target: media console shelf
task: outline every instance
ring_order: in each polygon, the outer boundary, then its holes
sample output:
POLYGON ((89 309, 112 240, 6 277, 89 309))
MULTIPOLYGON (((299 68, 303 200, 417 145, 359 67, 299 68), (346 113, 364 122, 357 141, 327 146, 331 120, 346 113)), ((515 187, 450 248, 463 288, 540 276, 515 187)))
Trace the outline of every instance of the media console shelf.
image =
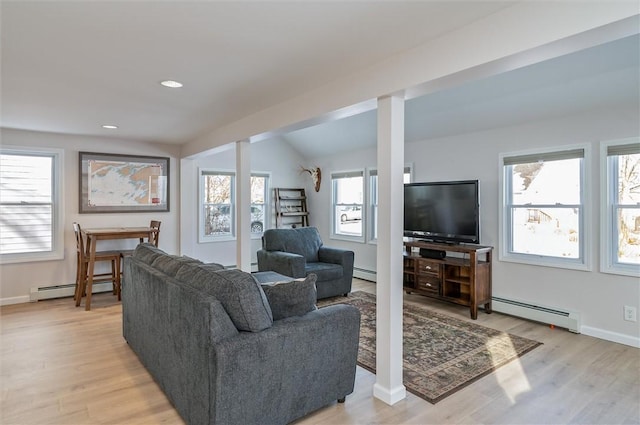
POLYGON ((492 247, 469 244, 445 244, 408 239, 404 241, 405 250, 403 262, 403 284, 405 291, 443 300, 470 307, 470 314, 472 319, 477 320, 478 306, 484 305, 485 313, 491 313, 492 247), (430 257, 423 257, 417 252, 413 252, 412 248, 421 249, 430 257))

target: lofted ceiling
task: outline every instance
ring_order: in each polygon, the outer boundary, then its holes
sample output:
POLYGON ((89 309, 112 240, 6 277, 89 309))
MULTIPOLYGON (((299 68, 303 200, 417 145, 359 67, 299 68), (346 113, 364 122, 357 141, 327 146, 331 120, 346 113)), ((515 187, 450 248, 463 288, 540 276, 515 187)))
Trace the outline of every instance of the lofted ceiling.
MULTIPOLYGON (((412 142, 560 117, 597 109, 640 107, 640 37, 636 35, 505 73, 436 92, 428 95, 408 100, 405 107, 405 141, 412 142)), ((376 110, 350 117, 295 131, 283 136, 304 158, 315 158, 325 156, 345 149, 354 150, 376 146, 376 110)))
POLYGON ((2 1, 0 5, 1 73, 1 126, 8 128, 85 135, 109 136, 129 140, 182 144, 219 127, 374 64, 514 4, 503 1, 395 1, 391 2, 339 1, 81 1, 2 1), (182 89, 165 89, 158 83, 167 78, 185 83, 182 89), (103 124, 117 124, 118 130, 102 129, 103 124))
MULTIPOLYGON (((512 1, 395 1, 391 2, 267 1, 14 1, 0 0, 1 93, 0 127, 182 145, 212 130, 377 63, 516 3, 512 1), (184 82, 183 89, 166 89, 158 83, 168 78, 184 82), (117 124, 117 130, 102 129, 103 124, 117 124)), ((573 114, 596 108, 639 106, 639 39, 637 35, 406 101, 406 140, 410 142, 573 114)), ((376 121, 375 110, 300 130, 281 136, 304 157, 315 158, 341 151, 376 146, 376 121)))

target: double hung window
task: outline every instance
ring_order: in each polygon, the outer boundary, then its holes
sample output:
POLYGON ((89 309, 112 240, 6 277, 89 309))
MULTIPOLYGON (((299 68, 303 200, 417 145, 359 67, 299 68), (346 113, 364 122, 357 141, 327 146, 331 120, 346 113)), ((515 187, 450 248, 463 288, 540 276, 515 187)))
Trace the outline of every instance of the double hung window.
POLYGON ((231 172, 213 171, 201 171, 202 218, 203 236, 206 238, 216 237, 214 238, 231 238, 234 234, 235 214, 233 214, 235 182, 235 174, 231 172))
POLYGON ((364 241, 362 220, 363 216, 364 170, 356 170, 358 171, 339 172, 331 174, 332 186, 332 210, 333 236, 339 238, 364 241))
MULTIPOLYGON (((369 226, 369 241, 376 241, 378 236, 378 180, 377 169, 371 169, 369 172, 369 209, 370 213, 369 226)), ((411 166, 405 166, 403 172, 403 183, 411 183, 411 166)))
MULTIPOLYGON (((235 198, 235 171, 200 170, 200 198, 201 212, 200 229, 201 241, 222 240, 228 240, 235 238, 236 220, 235 210, 236 206, 235 198)), ((257 235, 262 233, 267 223, 269 183, 269 175, 262 173, 251 174, 250 184, 251 196, 251 233, 257 235)))
POLYGON ((604 220, 602 236, 604 242, 605 250, 602 254, 602 271, 606 272, 636 276, 640 276, 640 144, 637 139, 626 143, 618 142, 609 143, 604 145, 603 155, 606 159, 603 167, 606 177, 604 178, 606 209, 603 213, 604 220))
POLYGON ((63 249, 62 184, 60 174, 62 167, 62 152, 57 150, 35 150, 3 148, 0 152, 0 206, 2 210, 2 220, 0 220, 0 252, 2 263, 49 260, 63 258, 63 249))
POLYGON ((502 227, 503 242, 501 249, 502 260, 579 269, 586 269, 585 240, 585 210, 584 205, 585 179, 584 174, 585 148, 579 148, 514 155, 503 156, 503 198, 502 227))

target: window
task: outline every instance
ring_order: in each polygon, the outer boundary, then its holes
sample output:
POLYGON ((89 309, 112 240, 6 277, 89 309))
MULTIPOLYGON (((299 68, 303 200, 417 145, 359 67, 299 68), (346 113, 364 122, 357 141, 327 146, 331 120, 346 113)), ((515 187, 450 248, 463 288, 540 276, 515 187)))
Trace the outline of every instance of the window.
POLYGON ((331 177, 332 181, 332 209, 333 237, 364 241, 362 224, 363 212, 364 172, 360 170, 357 171, 332 173, 331 177))
POLYGON ((201 224, 203 229, 202 235, 204 239, 219 238, 229 239, 233 237, 234 233, 234 228, 235 214, 233 213, 235 181, 235 174, 231 172, 210 171, 204 170, 201 172, 202 220, 201 224))
MULTIPOLYGON (((369 172, 369 209, 371 218, 369 221, 369 240, 373 242, 377 240, 378 204, 378 182, 377 169, 371 169, 369 172)), ((412 179, 411 178, 412 170, 411 166, 404 166, 403 183, 410 183, 412 179)))
MULTIPOLYGON (((214 240, 232 240, 235 236, 235 224, 236 220, 235 211, 235 172, 210 170, 201 170, 201 201, 202 209, 201 230, 201 241, 214 240)), ((268 215, 269 174, 251 174, 250 185, 251 189, 251 233, 256 236, 262 233, 266 226, 268 215)))
POLYGON ((0 205, 2 209, 2 219, 0 225, 0 252, 2 263, 6 263, 62 259, 64 242, 63 234, 64 228, 63 222, 62 191, 63 186, 60 175, 62 167, 62 152, 57 150, 30 150, 22 148, 3 148, 0 152, 0 205))
POLYGON ((640 275, 640 144, 637 139, 626 143, 616 142, 605 144, 603 154, 606 162, 602 168, 606 175, 605 179, 606 194, 602 197, 607 200, 606 209, 602 214, 605 219, 602 237, 605 247, 602 257, 603 261, 602 271, 606 272, 636 276, 640 275))
POLYGON ((584 164, 585 148, 572 149, 528 154, 503 157, 503 199, 501 259, 534 264, 580 269, 586 269, 585 245, 586 246, 584 195, 585 191, 584 164))
POLYGON ((251 179, 251 232, 255 234, 261 234, 265 228, 265 222, 268 203, 268 186, 268 175, 264 174, 252 174, 251 179))

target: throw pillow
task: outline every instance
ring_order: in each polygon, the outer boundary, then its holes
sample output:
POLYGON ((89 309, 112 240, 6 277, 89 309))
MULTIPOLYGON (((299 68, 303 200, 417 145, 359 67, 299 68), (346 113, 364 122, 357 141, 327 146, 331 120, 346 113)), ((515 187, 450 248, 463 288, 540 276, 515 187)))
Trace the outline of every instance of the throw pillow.
POLYGON ((273 321, 278 320, 293 316, 302 316, 309 312, 317 309, 316 304, 317 294, 316 285, 317 275, 311 274, 304 278, 296 279, 280 282, 262 284, 262 288, 267 298, 273 314, 273 321))

